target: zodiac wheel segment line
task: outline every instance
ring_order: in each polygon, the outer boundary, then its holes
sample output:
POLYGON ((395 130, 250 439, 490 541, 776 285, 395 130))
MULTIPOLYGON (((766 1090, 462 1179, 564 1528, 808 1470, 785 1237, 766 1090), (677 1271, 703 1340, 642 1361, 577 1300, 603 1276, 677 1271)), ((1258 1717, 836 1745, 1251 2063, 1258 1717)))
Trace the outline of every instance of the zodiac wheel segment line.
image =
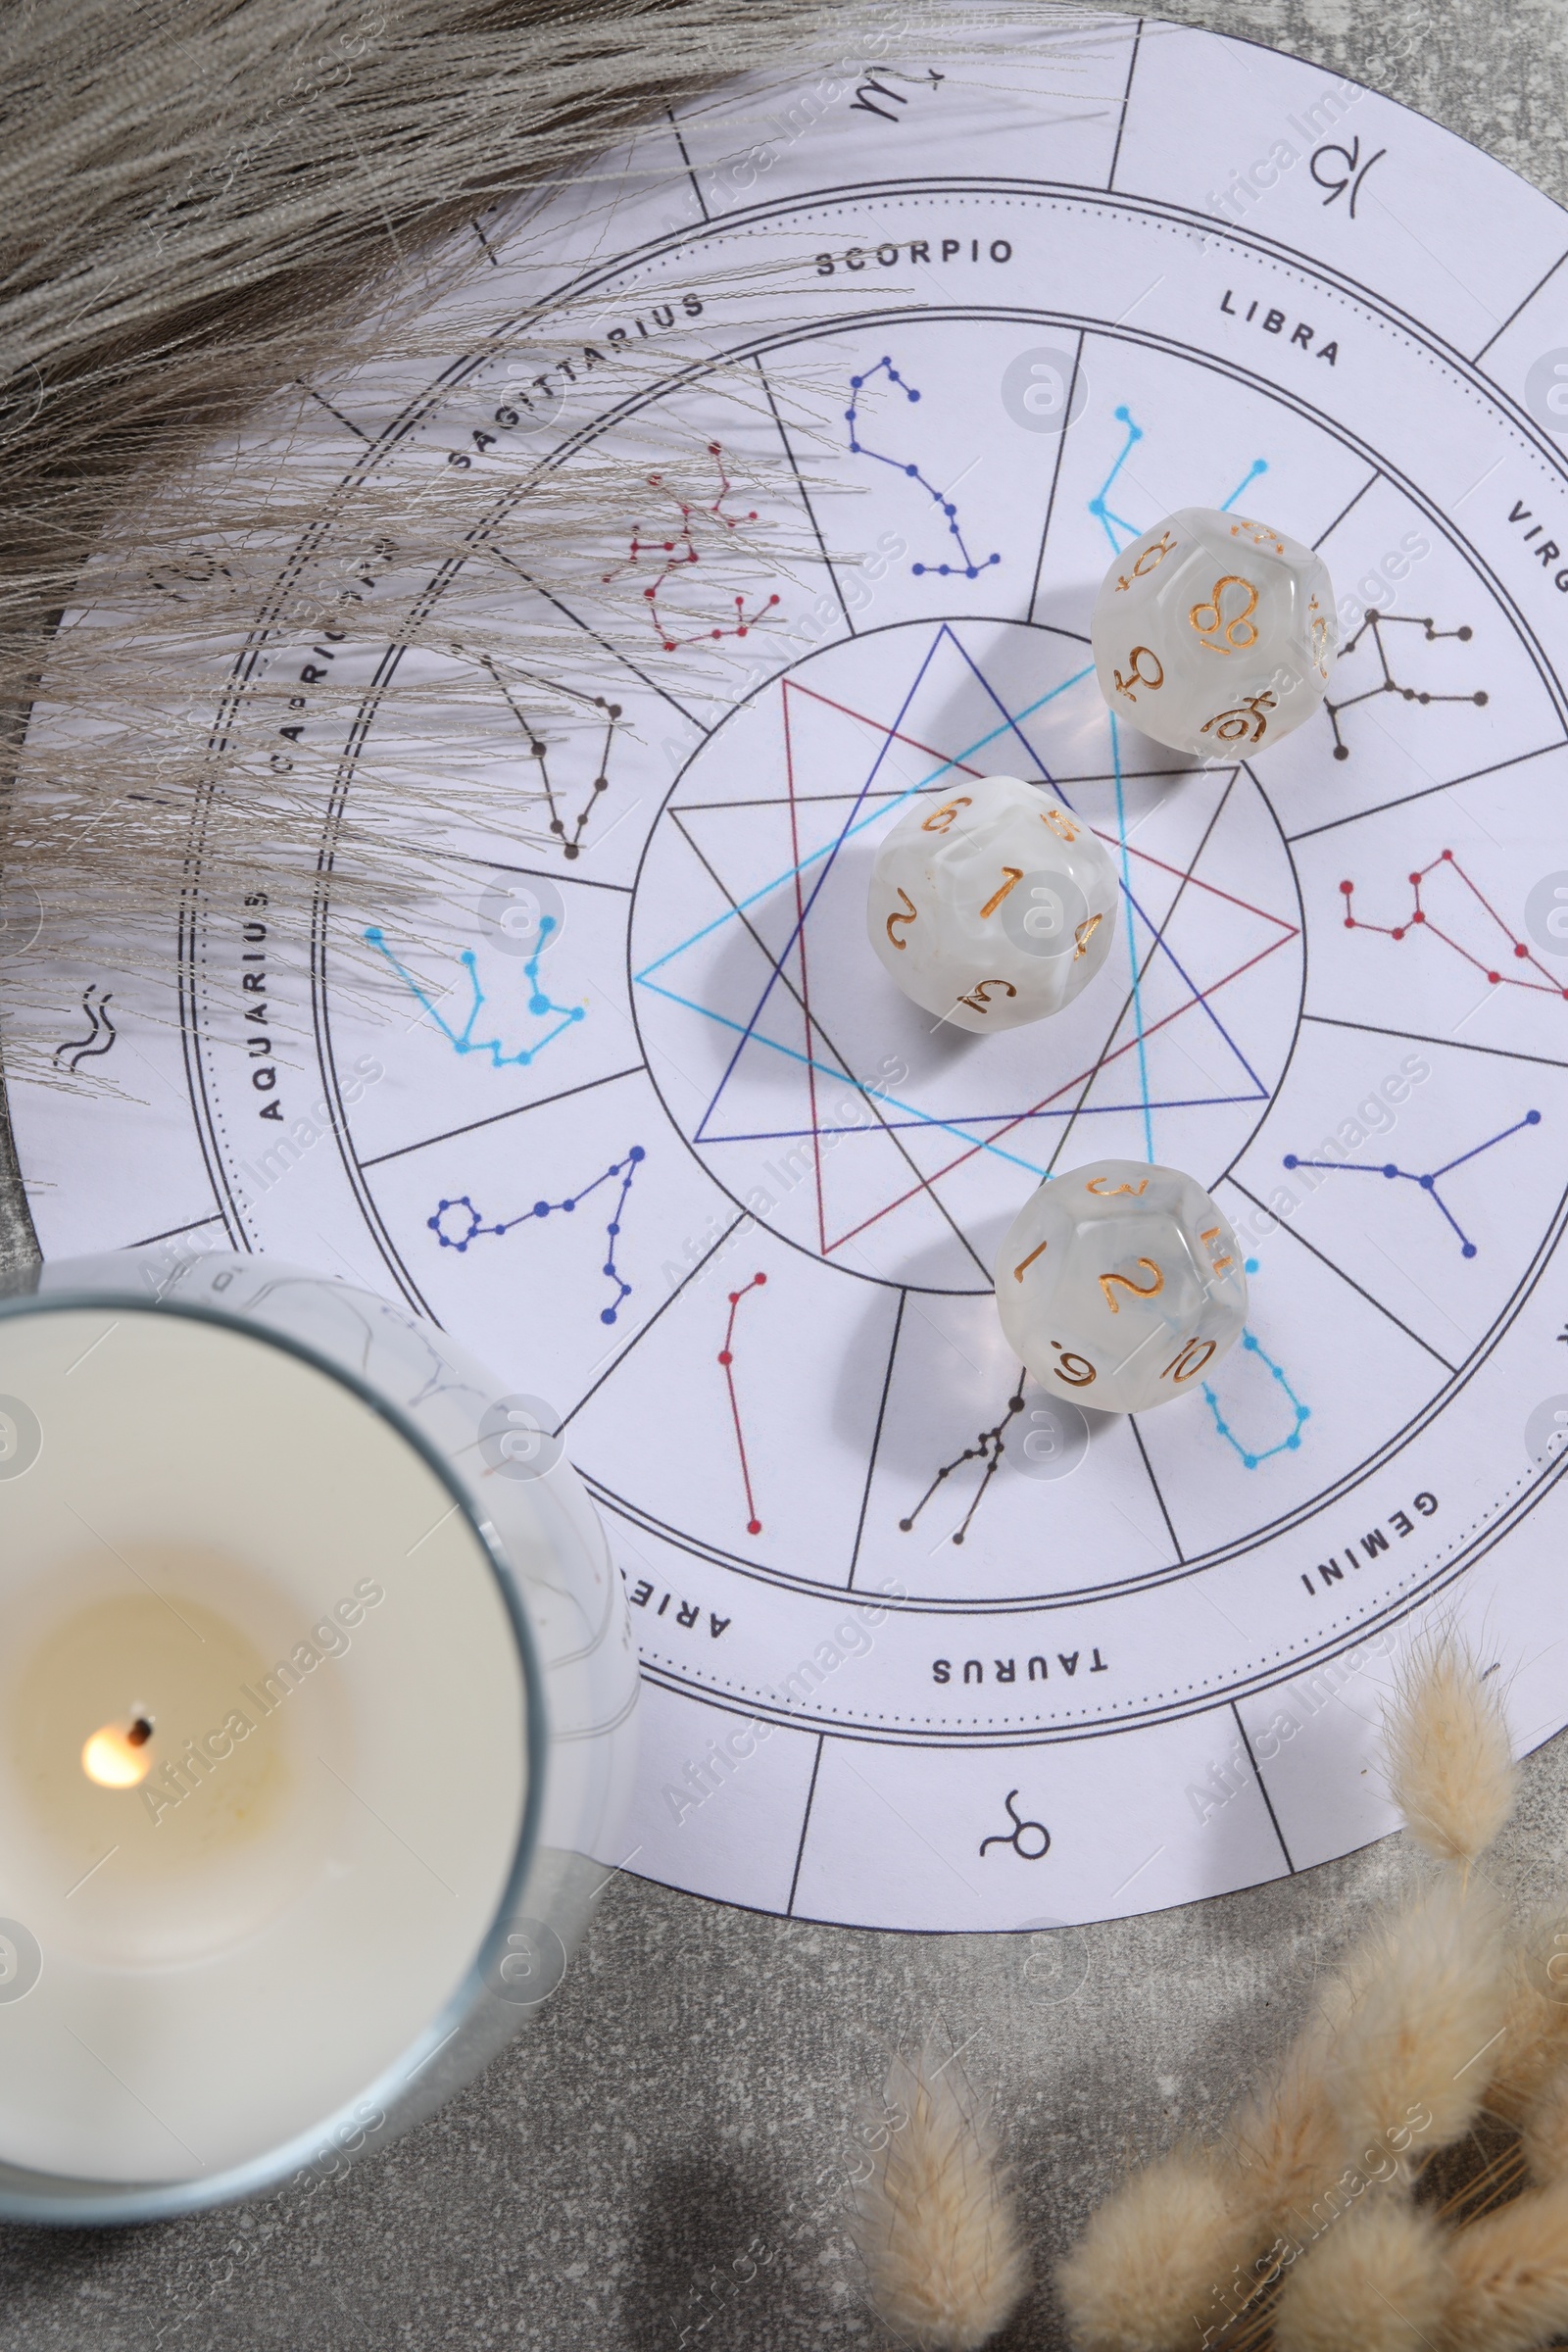
MULTIPOLYGON (((499 586, 470 666, 498 775, 530 847, 478 826, 432 847, 429 919, 336 909, 355 946, 303 963, 261 905, 205 913, 181 939, 181 988, 111 964, 55 978, 61 1091, 13 1090, 18 1144, 45 1249, 240 1247, 352 1271, 473 1346, 589 1480, 625 1579, 649 1688, 636 1870, 719 1898, 853 1924, 1004 1931, 1179 1903, 1339 1855, 1387 1828, 1364 1733, 1407 1621, 1439 1594, 1509 1661, 1520 1731, 1553 1730, 1568 1450, 1539 1438, 1562 1404, 1568 957, 1559 816, 1568 771, 1559 443, 1529 386, 1568 340, 1557 210, 1418 117, 1284 57, 1179 27, 1115 22, 1074 58, 1087 103, 1064 118, 1052 40, 985 66, 846 91, 743 186, 750 102, 717 94, 622 158, 615 213, 563 190, 528 223, 488 222, 496 330, 420 378, 370 456, 413 496, 433 471, 471 502, 464 562, 417 580, 377 563, 333 660, 366 693, 318 702, 286 623, 258 612, 247 653, 301 680, 295 731, 353 794, 400 723, 397 648, 487 561, 499 586), (1028 1202, 1104 1164, 1182 1171, 1213 1203, 1187 1240, 1230 1292, 1220 1332, 1182 1327, 1153 1364, 1174 1401, 1103 1411, 1112 1366, 1050 1319, 1009 1345, 992 1292, 1003 1241, 1028 1202), (1004 777, 1088 844, 1101 902, 1049 908, 1010 853, 973 898, 977 923, 1027 916, 1079 966, 1047 1019, 967 1035, 893 984, 928 904, 902 871, 865 931, 878 858, 1004 777), (1181 553, 1166 526, 1195 509, 1250 563, 1263 524, 1305 552, 1332 671, 1289 734, 1267 676, 1196 711, 1194 757, 1145 724, 1181 665, 1151 625, 1111 648, 1107 705, 1091 641, 1097 591, 1130 609, 1181 553), (528 469, 601 461, 616 488, 575 590, 547 595, 526 569, 528 469), (506 372, 509 327, 591 287, 596 328, 533 402, 506 372), (548 680, 507 652, 509 626, 547 606, 562 659, 548 680), (1274 154, 1277 183, 1252 203, 1239 159, 1274 154)), ((1265 635, 1228 553, 1174 608, 1182 654, 1224 680, 1265 635)), ((1112 1339, 1177 1288, 1165 1242, 1089 1265, 1084 1306, 1112 1339)), ((318 585, 310 532, 290 557, 291 595, 318 585)), ((965 976, 987 1013, 1014 967, 965 976)), ((1044 1281, 1020 1248, 1004 1285, 1044 1281)))

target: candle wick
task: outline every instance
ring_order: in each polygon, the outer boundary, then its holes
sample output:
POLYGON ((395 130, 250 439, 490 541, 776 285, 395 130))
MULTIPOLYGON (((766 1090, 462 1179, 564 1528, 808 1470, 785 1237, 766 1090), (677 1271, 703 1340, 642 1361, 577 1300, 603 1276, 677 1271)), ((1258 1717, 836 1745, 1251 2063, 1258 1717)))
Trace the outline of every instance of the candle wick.
POLYGON ((137 1746, 145 1744, 152 1735, 153 1727, 152 1721, 144 1716, 138 1716, 126 1735, 128 1745, 137 1746))

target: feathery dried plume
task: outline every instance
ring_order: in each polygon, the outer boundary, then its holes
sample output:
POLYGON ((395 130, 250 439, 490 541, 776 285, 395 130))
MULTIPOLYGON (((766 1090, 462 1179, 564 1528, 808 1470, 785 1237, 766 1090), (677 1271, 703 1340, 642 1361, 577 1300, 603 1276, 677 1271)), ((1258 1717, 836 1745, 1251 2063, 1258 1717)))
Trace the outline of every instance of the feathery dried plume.
POLYGON ((884 2084, 884 2109, 897 2120, 881 2138, 870 2176, 858 2185, 850 2230, 864 2267, 874 2307, 892 2329, 924 2352, 974 2352, 1004 2327, 1026 2289, 1030 2270, 1019 2239, 1012 2198, 989 2120, 954 2055, 940 2060, 930 2042, 913 2062, 897 2059, 884 2084))
POLYGON ((1568 1915, 1560 1904, 1540 1909, 1528 1920, 1510 1951, 1508 1992, 1503 2035, 1492 2057, 1488 2100, 1493 2109, 1505 2120, 1519 2123, 1555 2073, 1568 2063, 1568 1915))
MULTIPOLYGON (((995 78, 1011 33, 1043 46, 1068 96, 1097 41, 1093 17, 1057 0, 1001 0, 978 17, 932 0, 658 0, 636 12, 604 0, 74 0, 66 11, 0 11, 0 750, 21 753, 21 776, 0 798, 0 935, 10 1068, 62 1083, 48 1041, 65 966, 172 972, 177 932, 265 882, 275 927, 310 946, 336 912, 340 955, 368 915, 408 906, 417 874, 434 864, 438 900, 466 827, 547 840, 542 795, 515 821, 518 714, 592 724, 598 680, 572 675, 562 619, 529 579, 572 568, 610 612, 612 641, 645 613, 640 575, 612 584, 604 545, 634 530, 658 466, 598 446, 554 468, 527 438, 484 461, 502 523, 475 536, 463 451, 496 407, 457 420, 457 466, 433 444, 401 463, 404 399, 441 382, 460 408, 463 380, 533 385, 585 322, 560 302, 562 214, 579 205, 609 223, 628 189, 659 176, 668 107, 729 85, 708 129, 771 162, 779 98, 804 93, 804 118, 849 103, 865 73, 944 64, 995 78), (379 667, 383 718, 346 796, 332 757, 280 750, 282 662, 312 636, 379 667), (489 238, 501 207, 537 288, 498 318, 489 238), (423 600, 411 583, 439 577, 459 592, 423 600)), ((348 661, 323 661, 315 710, 349 722, 348 661)), ((762 267, 729 288, 765 319, 788 299, 762 267)), ((763 582, 790 572, 790 551, 755 535, 747 551, 763 582)), ((735 662, 719 693, 745 687, 735 662)))
POLYGON ((1271 2082, 1232 2118, 1223 2156, 1183 2151, 1128 2180, 1099 2211, 1058 2276, 1080 2352, 1171 2352, 1199 2341, 1307 2352, 1526 2352, 1568 2327, 1568 1911, 1543 1911, 1520 1939, 1510 1934, 1504 1903, 1472 1866, 1496 1836, 1514 1804, 1514 1774, 1500 1708, 1466 1652, 1446 1637, 1421 1653, 1400 1690, 1390 1727, 1391 1779, 1418 1844, 1443 1865, 1427 1887, 1364 1936, 1324 1988, 1317 2014, 1288 2051, 1271 2082), (1429 2158, 1466 2133, 1485 2109, 1522 2132, 1437 2214, 1414 2209, 1408 2191, 1429 2158), (1528 2171, 1540 2185, 1490 2213, 1528 2171))
POLYGON ((1056 2280, 1079 2352, 1160 2352, 1196 2344, 1210 2326, 1223 2325, 1236 2302, 1224 2300, 1240 2273, 1245 2273, 1261 2239, 1256 2208, 1245 2181, 1198 2150, 1180 2148, 1137 2173, 1094 2216, 1081 2242, 1057 2269, 1056 2280))
POLYGON ((1497 1684, 1484 1679, 1474 1655, 1450 1630, 1418 1644, 1403 1668, 1384 1733, 1391 1791, 1413 1840, 1438 1861, 1472 1863, 1493 1843, 1514 1809, 1517 1777, 1497 1684))
POLYGON ((1238 2177, 1239 2191, 1257 2218, 1257 2236, 1263 2240, 1298 2213, 1306 2213, 1346 2164, 1345 2130, 1330 2098, 1327 2080, 1333 2014, 1346 2006, 1343 1988, 1336 1983, 1330 1989, 1331 2010, 1315 2018, 1289 2048, 1266 2086, 1244 2102, 1229 2126, 1230 2161, 1238 2177))
POLYGON ((1524 2113, 1521 2126, 1521 2149, 1529 2175, 1539 2186, 1568 2182, 1568 2068, 1562 2068, 1548 2079, 1524 2113))
POLYGON ((1568 2328, 1568 2183, 1526 2192, 1512 2202, 1454 2232, 1446 2244, 1453 2284, 1437 2343, 1446 2352, 1525 2352, 1553 2343, 1568 2328))
POLYGON ((1371 1935, 1351 1964, 1359 1988, 1329 2052, 1328 2091, 1356 2160, 1366 2165, 1374 2149, 1413 2161, 1464 2132, 1484 2101, 1492 2058, 1505 2027, 1507 1971, 1501 1907, 1490 1889, 1477 1880, 1467 1887, 1447 1874, 1371 1935))
POLYGON ((1343 2216, 1297 2263, 1290 2273, 1274 2317, 1275 2352, 1417 2352, 1435 2342, 1450 2289, 1442 2231, 1430 2217, 1399 2202, 1370 2196, 1343 2216))

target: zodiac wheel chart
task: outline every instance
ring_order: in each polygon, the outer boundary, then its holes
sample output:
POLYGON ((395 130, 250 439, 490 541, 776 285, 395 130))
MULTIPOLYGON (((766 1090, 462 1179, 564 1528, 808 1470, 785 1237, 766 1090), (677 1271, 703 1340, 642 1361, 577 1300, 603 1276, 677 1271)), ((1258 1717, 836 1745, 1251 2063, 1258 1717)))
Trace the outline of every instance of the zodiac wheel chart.
MULTIPOLYGON (((356 382, 314 386, 300 416, 342 468, 460 469, 475 547, 502 551, 505 612, 550 613, 572 707, 486 655, 480 733, 525 836, 458 838, 459 899, 292 956, 261 919, 210 915, 173 995, 143 970, 61 974, 61 1054, 98 1053, 111 1100, 17 1085, 14 1120, 44 1249, 240 1247, 348 1270, 450 1329, 549 1417, 603 1513, 644 1658, 645 1771, 626 1868, 706 1895, 833 1922, 938 1930, 1095 1920, 1251 1885, 1347 1851, 1393 1826, 1373 1757, 1378 1699, 1411 1623, 1443 1610, 1503 1666, 1520 1747, 1560 1729, 1568 1302, 1561 1255, 1568 1131, 1568 480, 1551 391, 1568 369, 1568 224, 1549 201, 1427 121, 1288 57, 1152 21, 1105 19, 979 59, 850 70, 760 103, 737 91, 678 110, 582 194, 480 222, 497 327, 383 414, 356 382), (997 1245, 1034 1186, 1106 1155, 1180 1166, 1213 1192, 1246 1247, 1251 1304, 1245 1337, 1179 1404, 1126 1418, 1045 1397, 1005 1348, 991 1293, 997 1245), (1194 767, 1107 710, 1093 675, 1087 617, 1105 566, 1162 513, 1196 503, 1261 516, 1321 552, 1336 585, 1342 648, 1323 710, 1284 743, 1194 767), (870 862, 899 815, 1000 772, 1047 784, 1111 853, 1121 894, 1108 962, 1061 1015, 989 1039, 957 1034, 894 992, 864 938, 870 862), (613 456, 604 563, 575 596, 527 562, 529 480, 613 456), (594 323, 517 392, 501 327, 589 304, 594 323), (255 975, 296 1025, 255 1050, 255 975), (112 1198, 81 1173, 110 1143, 122 1177, 112 1198)), ((402 614, 438 608, 451 576, 406 576, 392 553, 340 643, 323 648, 259 614, 253 641, 274 675, 357 689, 295 722, 347 779, 373 754, 402 614)))

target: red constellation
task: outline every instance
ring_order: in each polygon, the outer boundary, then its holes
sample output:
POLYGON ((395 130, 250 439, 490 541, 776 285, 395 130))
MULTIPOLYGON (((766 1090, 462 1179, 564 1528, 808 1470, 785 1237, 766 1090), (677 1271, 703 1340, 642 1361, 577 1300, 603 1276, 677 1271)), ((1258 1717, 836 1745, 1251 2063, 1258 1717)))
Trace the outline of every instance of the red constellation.
POLYGON ((716 441, 708 445, 708 453, 715 462, 719 484, 717 497, 708 506, 682 500, 660 472, 647 476, 649 486, 662 491, 675 505, 679 517, 673 538, 644 540, 634 527, 626 562, 601 577, 607 585, 648 554, 660 554, 663 559, 657 580, 643 591, 653 626, 665 653, 684 645, 732 636, 744 638, 764 612, 780 602, 773 593, 748 618, 743 595, 734 596, 736 619, 733 625, 699 629, 687 638, 676 637, 659 612, 659 599, 672 575, 683 565, 695 565, 701 560, 694 533, 705 521, 731 531, 759 519, 756 510, 732 516, 722 510, 732 488, 722 458, 722 445, 716 441))
POLYGON ((748 1510, 748 1534, 756 1536, 761 1533, 761 1524, 757 1514, 740 1414, 733 1377, 733 1338, 739 1303, 750 1293, 765 1285, 766 1275, 760 1271, 743 1289, 728 1295, 729 1314, 724 1345, 716 1359, 724 1370, 748 1510))
POLYGON ((1353 916, 1353 884, 1346 879, 1339 886, 1348 906, 1344 924, 1348 929, 1363 928, 1401 942, 1413 926, 1422 926, 1494 985, 1508 985, 1568 998, 1568 991, 1534 956, 1526 944, 1519 940, 1455 859, 1452 851, 1446 848, 1438 858, 1408 876, 1414 895, 1413 909, 1402 924, 1388 926, 1365 922, 1353 916), (1433 921, 1422 903, 1422 885, 1428 875, 1445 868, 1459 880, 1506 940, 1513 959, 1530 964, 1542 977, 1534 982, 1520 974, 1494 968, 1443 930, 1433 921))

